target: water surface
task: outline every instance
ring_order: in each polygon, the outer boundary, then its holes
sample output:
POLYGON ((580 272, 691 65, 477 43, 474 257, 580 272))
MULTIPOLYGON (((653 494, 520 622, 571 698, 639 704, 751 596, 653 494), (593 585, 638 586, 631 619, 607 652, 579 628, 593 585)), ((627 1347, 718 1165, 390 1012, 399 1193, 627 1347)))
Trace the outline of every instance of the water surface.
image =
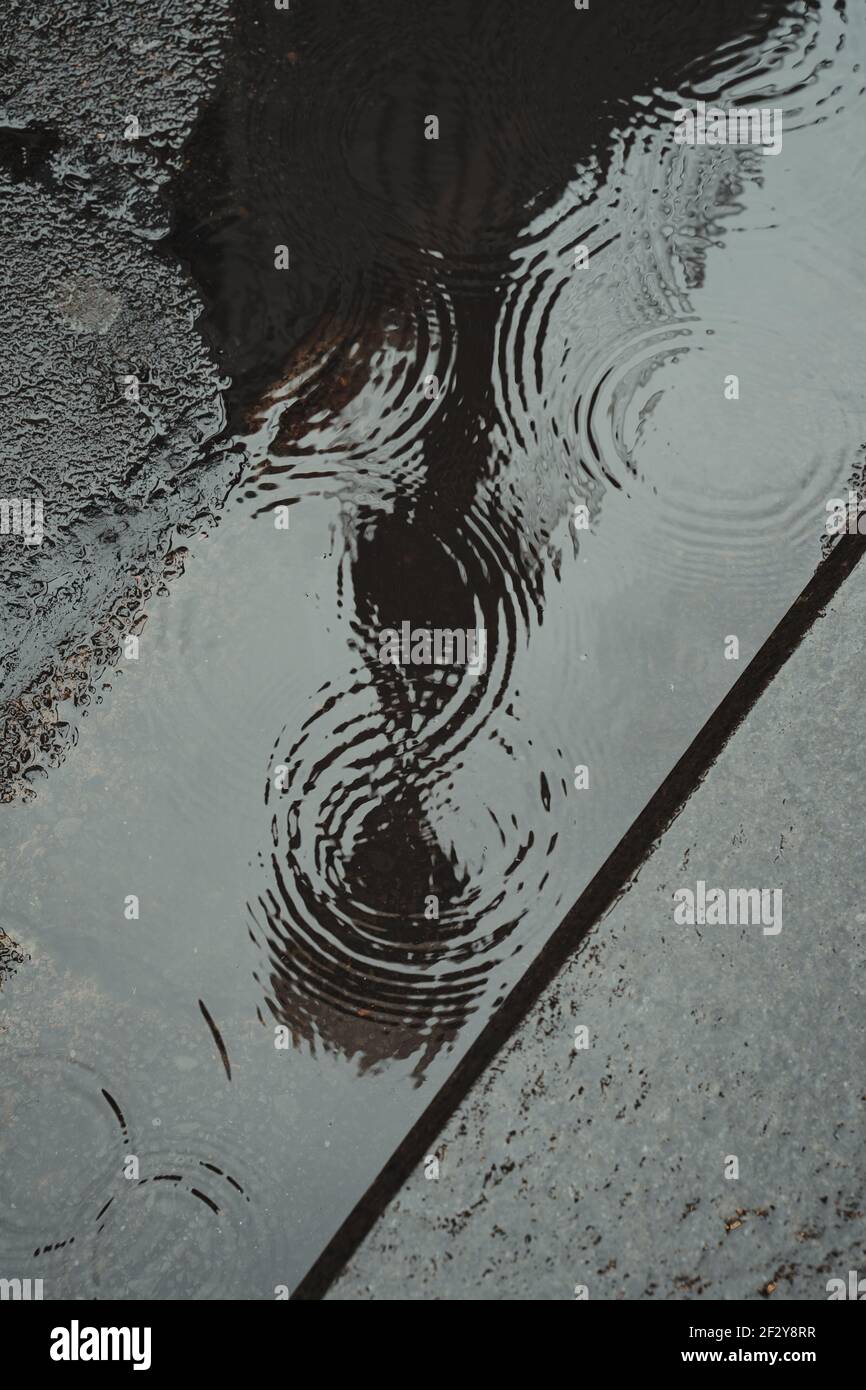
MULTIPOLYGON (((645 13, 640 6, 476 6, 300 5, 289 15, 238 4, 217 79, 169 184, 172 231, 148 260, 198 301, 199 396, 216 402, 191 463, 144 489, 130 513, 174 558, 168 581, 141 606, 139 660, 109 659, 91 712, 52 704, 77 733, 65 757, 19 751, 5 820, 2 927, 15 946, 4 988, 2 1256, 17 1274, 45 1278, 47 1296, 269 1298, 296 1283, 812 573, 821 554, 826 502, 860 474, 863 443, 862 11, 797 4, 645 13), (676 146, 673 112, 699 98, 725 106, 770 105, 784 110, 783 153, 676 146), (378 660, 379 633, 408 620, 414 627, 487 629, 487 670, 392 668, 378 660), (289 247, 290 270, 274 269, 274 246, 289 247), (423 138, 428 114, 439 115, 439 141, 423 138)), ((116 587, 117 568, 95 563, 94 615, 116 587)), ((77 577, 83 558, 56 546, 51 561, 77 577)))

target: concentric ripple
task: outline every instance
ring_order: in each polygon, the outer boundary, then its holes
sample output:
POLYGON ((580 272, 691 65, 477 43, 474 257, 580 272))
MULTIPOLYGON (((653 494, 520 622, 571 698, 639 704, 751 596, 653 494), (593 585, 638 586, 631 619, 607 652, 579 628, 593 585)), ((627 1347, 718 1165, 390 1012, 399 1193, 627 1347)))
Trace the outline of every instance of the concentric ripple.
MULTIPOLYGON (((767 553, 818 545, 825 501, 860 445, 851 370, 840 373, 831 340, 801 333, 812 300, 845 296, 845 278, 826 265, 797 302, 785 303, 791 256, 816 264, 814 208, 789 221, 780 258, 776 199, 790 195, 773 162, 753 148, 682 148, 673 141, 676 109, 694 102, 780 106, 790 142, 843 113, 858 71, 845 57, 845 14, 783 4, 726 35, 722 18, 707 18, 701 57, 659 64, 656 89, 580 105, 579 154, 564 177, 538 156, 564 114, 527 101, 509 118, 496 104, 472 114, 482 128, 467 166, 448 139, 423 147, 423 111, 462 109, 446 77, 440 100, 416 97, 390 54, 377 52, 365 79, 335 111, 333 138, 304 106, 284 106, 277 129, 265 103, 247 113, 264 180, 270 142, 309 139, 322 173, 314 195, 352 209, 361 255, 320 322, 284 360, 246 419, 252 465, 236 502, 265 523, 275 507, 323 497, 337 504, 342 548, 337 583, 349 668, 316 691, 302 728, 286 721, 266 765, 268 826, 257 861, 265 883, 248 907, 268 1013, 300 1039, 358 1056, 361 1067, 423 1051, 415 1075, 494 993, 507 957, 523 945, 522 923, 544 889, 558 895, 567 875, 548 816, 572 791, 572 763, 557 715, 545 726, 522 705, 554 584, 564 583, 565 555, 592 565, 570 629, 560 637, 563 678, 580 690, 580 666, 599 637, 592 609, 630 586, 688 595, 724 576, 731 603, 746 604, 767 580, 767 553), (413 630, 486 628, 488 669, 474 678, 461 668, 388 667, 377 658, 380 634, 408 622, 413 630), (511 202, 505 201, 501 151, 509 151, 511 202), (754 284, 730 312, 734 284, 754 284), (793 379, 800 395, 779 412, 793 379)), ((510 80, 529 80, 505 35, 515 16, 485 10, 477 36, 501 49, 510 80)), ((603 728, 580 729, 579 756, 616 766, 603 728)), ((321 54, 299 26, 298 66, 316 70, 321 54)), ((302 222, 291 224, 306 257, 302 222)))
POLYGON ((54 1270, 76 1263, 83 1239, 94 1230, 107 1197, 120 1191, 124 1159, 129 1152, 129 1132, 121 1098, 115 1098, 109 1083, 88 1066, 67 1057, 20 1053, 5 1058, 6 1073, 0 1085, 0 1154, 3 1177, 3 1202, 0 1206, 0 1246, 5 1268, 16 1272, 37 1261, 39 1274, 49 1278, 54 1270))
MULTIPOLYGON (((221 1137, 213 1152, 192 1152, 181 1144, 153 1146, 138 1144, 139 1177, 125 1181, 102 1209, 97 1227, 82 1244, 79 1297, 95 1299, 112 1299, 118 1286, 124 1286, 124 1297, 138 1299, 219 1299, 237 1296, 236 1272, 241 1258, 257 1260, 263 1270, 273 1270, 276 1235, 267 1222, 266 1179, 251 1166, 249 1155, 224 1155, 226 1140, 221 1137)), ((272 1288, 262 1287, 247 1296, 273 1297, 272 1288)))
MULTIPOLYGON (((499 844, 470 869, 464 852, 471 839, 464 812, 460 820, 463 854, 453 838, 453 780, 460 772, 466 747, 487 735, 502 712, 517 635, 514 612, 502 602, 494 608, 488 591, 485 611, 470 612, 464 627, 486 628, 487 668, 475 676, 460 666, 393 668, 380 663, 378 633, 387 625, 380 608, 352 621, 352 647, 361 658, 347 686, 319 690, 316 710, 299 734, 284 729, 271 754, 265 800, 270 812, 269 846, 259 859, 270 884, 249 910, 268 951, 267 1001, 274 1018, 288 1023, 298 1035, 362 1053, 368 1065, 388 1055, 410 1055, 423 1039, 431 1050, 453 1035, 477 1005, 504 942, 526 910, 529 892, 514 892, 520 875, 538 874, 533 833, 491 815, 484 834, 496 827, 499 844), (505 867, 505 884, 495 866, 505 867)), ((453 552, 448 558, 455 576, 460 572, 453 552)))

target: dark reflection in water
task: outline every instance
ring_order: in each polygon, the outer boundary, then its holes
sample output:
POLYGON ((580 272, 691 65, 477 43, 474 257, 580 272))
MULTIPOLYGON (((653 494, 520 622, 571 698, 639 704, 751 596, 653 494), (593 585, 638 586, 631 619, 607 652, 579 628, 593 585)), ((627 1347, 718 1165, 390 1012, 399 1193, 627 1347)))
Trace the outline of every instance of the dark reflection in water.
MULTIPOLYGON (((482 834, 498 847, 474 862, 438 821, 469 742, 489 739, 506 746, 515 654, 544 622, 545 588, 561 561, 551 537, 564 516, 581 503, 596 522, 605 488, 623 489, 635 467, 596 439, 605 412, 620 426, 626 389, 650 375, 668 339, 642 344, 633 331, 612 362, 590 366, 580 340, 591 342, 591 303, 573 305, 565 333, 555 321, 575 283, 574 246, 634 255, 645 309, 641 328, 678 323, 669 302, 652 302, 654 271, 613 192, 601 213, 593 201, 612 176, 616 132, 672 125, 675 107, 730 82, 779 20, 796 15, 766 58, 775 67, 801 31, 809 7, 747 3, 653 6, 610 0, 579 13, 568 3, 349 4, 336 0, 284 14, 243 3, 221 90, 199 125, 176 196, 175 247, 208 297, 205 332, 232 384, 231 426, 263 446, 245 492, 261 512, 319 491, 340 496, 345 548, 340 591, 351 613, 356 662, 349 685, 328 687, 300 731, 288 724, 274 744, 266 790, 271 836, 260 856, 265 885, 250 909, 253 939, 266 943, 268 966, 258 973, 271 1016, 301 1037, 359 1056, 361 1067, 422 1049, 416 1075, 480 1004, 492 969, 545 881, 558 833, 548 817, 552 794, 569 794, 560 750, 538 751, 538 805, 520 816, 491 802, 482 834), (413 629, 486 629, 487 669, 474 678, 463 668, 394 668, 377 659, 379 633, 408 621, 413 629), (289 272, 273 268, 278 245, 289 251, 289 272)), ((648 159, 660 184, 673 147, 667 134, 648 159)), ((696 215, 692 232, 709 239, 714 208, 696 215)), ((691 285, 700 284, 703 251, 691 250, 691 285)), ((715 182, 736 179, 738 154, 715 182)))
MULTIPOLYGON (((55 701, 38 689, 8 745, 16 794, 39 778, 39 795, 8 809, 3 850, 0 1271, 50 1280, 51 1296, 271 1298, 301 1276, 592 875, 740 671, 721 656, 724 633, 739 632, 745 662, 813 572, 826 499, 842 489, 862 445, 863 276, 860 109, 866 12, 827 4, 753 5, 515 4, 237 5, 220 86, 183 155, 182 135, 218 58, 211 3, 151 36, 144 8, 80 1, 75 80, 89 68, 92 13, 111 26, 114 85, 102 106, 64 107, 82 89, 60 78, 72 22, 29 34, 18 84, 22 104, 0 143, 0 186, 11 208, 4 293, 17 315, 0 354, 28 342, 0 384, 0 424, 13 417, 2 492, 27 494, 31 476, 52 483, 50 544, 7 557, 1 697, 13 699, 61 654, 95 708, 75 745, 83 701, 60 734, 55 701), (785 108, 785 154, 674 147, 672 112, 694 99, 785 108), (383 665, 379 633, 402 625, 487 630, 485 670, 383 665), (92 178, 81 173, 133 81, 154 147, 107 153, 92 178), (128 632, 142 633, 142 660, 115 673, 102 709, 93 679, 128 632), (160 163, 169 87, 180 175, 160 163), (142 367, 142 408, 131 413, 115 377, 142 367), (159 244, 161 187, 176 199, 172 244, 159 244), (14 123, 39 105, 55 123, 22 139, 14 123), (727 371, 741 372, 742 398, 731 407, 720 390, 727 371), (120 603, 109 641, 79 644, 120 603), (127 165, 146 177, 145 206, 124 181, 127 165), (168 596, 151 598, 169 545, 168 596), (289 537, 271 525, 278 504, 291 509, 289 537), (590 768, 591 796, 573 786, 575 765, 590 768), (75 753, 46 777, 57 740, 75 753), (273 269, 276 245, 289 247, 291 270, 273 269), (130 893, 140 896, 141 920, 122 915, 130 893), (439 141, 423 139, 427 116, 439 118, 439 141), (273 1046, 282 1022, 296 1049, 273 1046)), ((629 1009, 612 983, 610 1011, 629 1009)))
MULTIPOLYGON (((567 2, 539 5, 448 0, 436 5, 330 0, 278 13, 251 0, 237 0, 234 33, 219 89, 186 149, 186 174, 171 186, 176 215, 172 246, 190 265, 209 305, 204 328, 232 382, 233 420, 240 406, 258 402, 266 385, 299 368, 295 354, 304 337, 315 361, 331 346, 345 354, 310 402, 335 409, 340 388, 353 395, 371 367, 355 344, 382 334, 381 314, 388 315, 405 343, 418 341, 452 305, 462 318, 455 345, 453 323, 440 351, 458 345, 465 360, 458 403, 480 411, 496 377, 491 361, 497 297, 512 274, 515 243, 526 237, 528 224, 556 203, 578 166, 592 161, 594 182, 601 182, 612 161, 614 131, 667 119, 678 104, 659 96, 657 109, 647 109, 647 92, 676 91, 685 101, 724 88, 739 64, 783 17, 797 17, 800 32, 813 5, 733 0, 718 6, 636 6, 628 0, 607 0, 580 14, 567 2), (291 253, 291 274, 274 273, 272 248, 284 243, 291 253), (438 140, 425 139, 427 115, 438 118, 438 140)), ((456 460, 439 462, 452 488, 464 477, 464 499, 472 498, 471 480, 456 460)), ((793 40, 789 31, 766 64, 768 72, 793 40)), ((416 400, 399 402, 410 419, 416 400)))

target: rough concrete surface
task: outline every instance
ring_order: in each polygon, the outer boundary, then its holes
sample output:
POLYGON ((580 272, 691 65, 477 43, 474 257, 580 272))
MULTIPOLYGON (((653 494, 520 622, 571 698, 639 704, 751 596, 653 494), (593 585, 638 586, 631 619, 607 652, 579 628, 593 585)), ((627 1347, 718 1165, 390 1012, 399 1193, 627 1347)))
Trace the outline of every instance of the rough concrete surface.
POLYGON ((866 568, 861 564, 758 704, 614 909, 594 930, 448 1124, 438 1144, 439 1181, 414 1171, 331 1291, 334 1299, 558 1300, 575 1298, 580 1284, 591 1299, 827 1299, 827 1280, 866 1267, 864 1232, 864 1078, 863 927, 866 916, 858 872, 866 798, 860 749, 866 568), (782 931, 770 936, 759 926, 682 926, 673 924, 674 891, 702 879, 710 887, 783 889, 782 931), (575 1051, 575 1028, 587 1027, 589 1047, 575 1051), (739 1178, 725 1178, 725 1163, 738 1158, 739 1178))
POLYGON ((108 4, 70 0, 44 11, 13 1, 6 7, 0 40, 0 222, 5 250, 0 277, 0 432, 5 443, 0 468, 0 497, 39 499, 44 510, 44 544, 18 547, 8 561, 0 606, 0 802, 26 798, 47 767, 59 761, 73 733, 58 712, 58 701, 89 704, 101 672, 116 652, 119 631, 135 629, 145 599, 173 569, 171 527, 182 534, 221 505, 234 466, 225 446, 210 447, 224 425, 220 380, 194 325, 202 307, 181 271, 147 244, 165 231, 169 208, 160 192, 179 163, 181 146, 215 78, 227 20, 227 4, 108 4))

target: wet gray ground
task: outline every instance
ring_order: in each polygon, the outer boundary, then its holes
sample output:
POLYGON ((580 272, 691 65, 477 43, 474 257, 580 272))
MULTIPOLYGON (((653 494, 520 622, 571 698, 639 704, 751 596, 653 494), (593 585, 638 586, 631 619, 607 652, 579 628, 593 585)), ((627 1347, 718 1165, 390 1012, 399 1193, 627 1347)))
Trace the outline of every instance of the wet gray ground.
POLYGON ((439 1181, 414 1172, 328 1295, 337 1299, 573 1299, 580 1284, 592 1299, 825 1299, 829 1280, 866 1268, 866 1011, 864 1007, 864 903, 860 879, 866 794, 858 731, 862 723, 866 566, 860 565, 747 719, 615 908, 598 925, 438 1137, 439 1181), (773 937, 754 927, 673 925, 673 892, 702 878, 708 886, 772 884, 783 891, 783 930, 773 937), (588 1048, 573 1050, 577 1026, 588 1029, 588 1048), (723 1175, 730 1155, 739 1158, 739 1178, 723 1175))
MULTIPOLYGON (((13 58, 14 92, 3 105, 4 334, 0 337, 0 495, 46 494, 46 545, 18 552, 2 598, 3 794, 11 804, 3 838, 2 1274, 45 1276, 50 1297, 269 1297, 301 1276, 449 1071, 447 1048, 427 1074, 398 1038, 393 1054, 361 1017, 300 1049, 277 1053, 261 1017, 268 966, 248 928, 270 830, 261 799, 275 739, 304 725, 326 681, 353 681, 335 579, 346 496, 314 495, 293 509, 291 539, 265 526, 244 498, 213 527, 240 464, 224 441, 220 376, 195 327, 199 292, 156 243, 166 223, 160 197, 219 65, 222 7, 63 4, 63 64, 35 18, 13 58), (118 642, 132 631, 143 637, 140 661, 123 663, 118 642), (118 386, 130 372, 142 379, 142 402, 127 402, 118 386), (232 1070, 229 1079, 199 1002, 218 1026, 232 1070), (122 914, 128 893, 142 902, 135 923, 122 914), (141 1165, 134 1185, 122 1173, 130 1155, 141 1165), (122 137, 135 112, 142 136, 122 137)), ((413 1177, 336 1292, 337 1297, 562 1297, 585 1283, 591 1296, 749 1297, 774 1280, 778 1296, 822 1297, 825 1278, 855 1268, 861 1209, 855 1176, 857 1108, 854 910, 838 919, 839 884, 856 882, 858 646, 831 640, 835 615, 815 635, 804 688, 779 726, 768 712, 792 678, 792 666, 736 741, 759 740, 731 775, 734 745, 622 904, 599 929, 443 1139, 439 1182, 413 1177), (673 927, 669 894, 680 884, 767 885, 769 874, 786 892, 781 936, 673 927), (574 1024, 588 1026, 591 1048, 573 1052, 574 1024), (740 1179, 722 1179, 724 1155, 739 1155, 740 1179)), ((855 300, 861 224, 854 185, 844 214, 832 200, 855 140, 847 117, 828 133, 822 127, 832 79, 826 71, 783 158, 745 171, 725 156, 708 169, 695 159, 664 209, 646 191, 654 169, 624 147, 599 207, 614 226, 620 203, 650 210, 627 227, 634 282, 607 287, 603 257, 586 306, 568 299, 546 347, 557 360, 571 316, 599 346, 592 372, 617 364, 593 422, 608 463, 625 473, 630 447, 641 450, 642 483, 605 494, 606 525, 571 564, 567 485, 516 465, 508 483, 535 547, 552 533, 563 576, 514 668, 521 690, 496 738, 466 754, 436 829, 496 898, 519 837, 488 858, 490 806, 536 841, 535 866, 510 887, 526 930, 460 1045, 542 942, 818 562, 825 497, 839 492, 860 461, 863 334, 855 300), (717 387, 738 351, 750 386, 733 418, 717 387), (569 792, 571 767, 588 759, 597 770, 592 810, 569 792), (649 234, 670 215, 678 225, 657 265, 649 234), (723 636, 740 634, 741 664, 722 660, 723 636)), ((3 37, 20 32, 24 7, 12 3, 3 37)), ((820 61, 830 63, 836 34, 823 33, 820 61)))

